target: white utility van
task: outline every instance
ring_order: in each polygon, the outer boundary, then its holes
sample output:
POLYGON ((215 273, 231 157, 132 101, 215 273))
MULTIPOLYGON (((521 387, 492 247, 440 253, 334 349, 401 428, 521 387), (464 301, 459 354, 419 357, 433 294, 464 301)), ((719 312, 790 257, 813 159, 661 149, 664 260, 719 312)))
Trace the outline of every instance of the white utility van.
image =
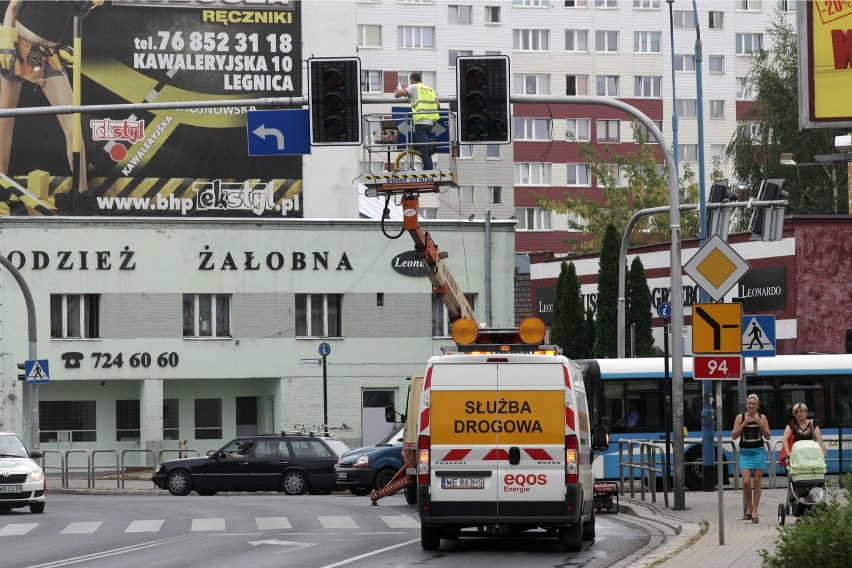
POLYGON ((421 544, 426 551, 440 548, 440 539, 464 536, 463 528, 477 527, 481 533, 503 534, 539 528, 555 533, 567 550, 579 551, 583 541, 595 538, 593 499, 594 480, 591 467, 593 450, 606 449, 606 430, 601 426, 592 427, 580 367, 563 356, 548 354, 491 353, 485 354, 454 354, 433 357, 429 360, 420 401, 417 467, 418 508, 421 520, 421 544))

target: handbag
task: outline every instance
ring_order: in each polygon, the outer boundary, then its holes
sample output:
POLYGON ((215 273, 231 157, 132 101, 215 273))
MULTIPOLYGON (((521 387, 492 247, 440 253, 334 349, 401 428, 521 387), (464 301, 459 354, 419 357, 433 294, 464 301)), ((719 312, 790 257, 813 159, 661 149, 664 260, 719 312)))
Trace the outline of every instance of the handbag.
POLYGON ((789 457, 787 453, 786 448, 782 447, 780 454, 779 453, 778 465, 783 468, 788 468, 789 464, 789 457))

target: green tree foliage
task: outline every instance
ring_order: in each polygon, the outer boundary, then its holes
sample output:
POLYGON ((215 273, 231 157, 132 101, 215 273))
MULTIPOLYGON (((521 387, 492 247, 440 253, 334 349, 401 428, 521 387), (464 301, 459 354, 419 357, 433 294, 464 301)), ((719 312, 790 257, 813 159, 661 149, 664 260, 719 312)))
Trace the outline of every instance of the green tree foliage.
MULTIPOLYGON (((735 175, 746 184, 746 194, 740 196, 741 200, 757 197, 762 180, 780 178, 786 179, 783 189, 789 194, 786 214, 828 214, 846 211, 847 179, 846 163, 827 164, 819 166, 792 167, 779 164, 781 153, 790 152, 797 163, 814 163, 814 155, 835 153, 833 145, 835 135, 846 134, 841 131, 824 129, 801 132, 798 126, 798 78, 796 29, 777 8, 766 34, 771 40, 772 50, 759 52, 751 57, 751 68, 745 79, 745 90, 754 97, 753 107, 746 111, 727 148, 727 153, 733 164, 735 175)), ((735 228, 741 230, 745 228, 747 217, 735 215, 735 228)), ((848 96, 838 92, 836 96, 848 96)))
POLYGON ((596 333, 596 347, 594 356, 598 358, 617 358, 617 306, 620 245, 621 239, 614 225, 609 223, 605 230, 602 242, 599 260, 597 304, 596 333))
POLYGON ((583 306, 579 280, 574 264, 563 261, 555 292, 553 322, 551 338, 554 343, 561 347, 564 355, 572 359, 577 359, 589 356, 586 345, 586 336, 583 306))
MULTIPOLYGON (((576 216, 576 220, 569 220, 568 228, 579 232, 571 234, 567 241, 575 251, 589 252, 599 250, 605 229, 611 223, 621 236, 635 211, 652 207, 667 206, 669 202, 668 176, 665 168, 658 165, 664 161, 657 157, 660 146, 648 143, 648 134, 644 128, 634 123, 634 139, 639 147, 635 152, 619 155, 608 145, 599 150, 590 143, 577 143, 581 160, 588 163, 591 175, 597 179, 597 188, 589 190, 592 196, 588 197, 583 190, 569 192, 561 199, 552 199, 540 194, 534 194, 538 205, 544 209, 576 216), (614 174, 616 164, 622 173, 623 185, 614 174)), ((643 244, 668 241, 670 237, 669 214, 644 216, 636 225, 631 236, 631 244, 643 244)), ((683 166, 683 175, 680 181, 680 203, 697 203, 698 187, 696 176, 687 166, 683 166)), ((696 212, 681 212, 682 235, 691 236, 698 233, 698 217, 696 212)), ((722 177, 717 167, 713 179, 722 177)))
POLYGON ((626 280, 626 345, 630 346, 630 328, 635 325, 635 357, 650 357, 654 355, 653 350, 654 339, 652 333, 651 302, 651 296, 642 262, 637 255, 632 262, 626 280))
POLYGON ((833 500, 823 507, 812 508, 811 513, 797 518, 797 522, 792 525, 786 525, 779 528, 780 537, 775 551, 770 553, 765 550, 760 551, 763 568, 800 568, 804 566, 818 566, 822 568, 844 568, 849 565, 849 554, 852 548, 852 475, 848 475, 845 493, 845 502, 841 504, 837 500, 833 500))

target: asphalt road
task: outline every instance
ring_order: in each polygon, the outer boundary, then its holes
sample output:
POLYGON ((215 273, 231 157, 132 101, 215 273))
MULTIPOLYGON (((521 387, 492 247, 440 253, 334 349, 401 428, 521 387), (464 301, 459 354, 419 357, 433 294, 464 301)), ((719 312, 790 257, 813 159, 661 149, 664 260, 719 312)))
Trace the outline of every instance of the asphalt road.
POLYGON ((30 514, 27 508, 0 514, 0 548, 3 566, 42 568, 83 565, 89 568, 124 566, 167 567, 186 566, 258 568, 288 566, 319 568, 374 566, 397 567, 424 564, 434 567, 457 566, 492 568, 496 565, 529 566, 610 566, 649 542, 649 532, 621 515, 602 515, 597 518, 597 539, 578 554, 565 552, 554 539, 533 531, 516 538, 475 537, 443 542, 437 553, 421 550, 418 512, 399 495, 381 500, 379 506, 369 506, 369 500, 341 493, 328 496, 287 497, 276 493, 174 497, 165 493, 161 496, 49 495, 45 514, 30 514))

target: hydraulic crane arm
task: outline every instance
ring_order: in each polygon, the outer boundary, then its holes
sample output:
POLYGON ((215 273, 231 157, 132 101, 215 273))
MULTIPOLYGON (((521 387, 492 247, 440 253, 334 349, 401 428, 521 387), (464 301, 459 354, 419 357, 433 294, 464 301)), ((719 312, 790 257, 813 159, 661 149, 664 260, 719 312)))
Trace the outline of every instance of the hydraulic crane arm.
POLYGON ((444 260, 448 256, 446 252, 440 251, 428 232, 422 230, 419 224, 419 197, 417 192, 404 194, 402 199, 403 217, 403 227, 413 238, 415 245, 415 257, 423 261, 425 272, 431 283, 433 293, 440 297, 447 309, 449 318, 451 322, 461 317, 468 318, 478 323, 474 312, 466 298, 463 291, 452 275, 444 260))

